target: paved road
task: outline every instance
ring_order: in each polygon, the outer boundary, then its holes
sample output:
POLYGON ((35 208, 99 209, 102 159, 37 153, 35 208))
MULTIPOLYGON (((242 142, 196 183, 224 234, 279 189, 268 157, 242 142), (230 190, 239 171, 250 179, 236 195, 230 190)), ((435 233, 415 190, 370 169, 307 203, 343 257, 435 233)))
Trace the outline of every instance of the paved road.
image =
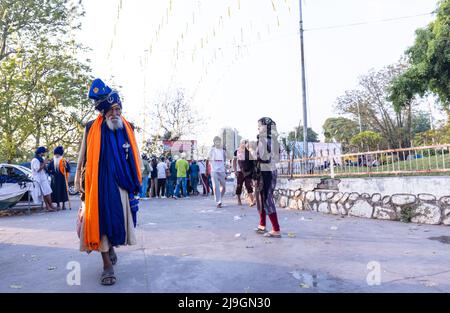
MULTIPOLYGON (((370 292, 450 292, 450 254, 449 227, 411 224, 327 215, 313 212, 278 210, 283 234, 282 239, 266 239, 252 231, 258 221, 256 208, 238 207, 231 195, 227 195, 226 206, 216 210, 212 198, 198 197, 177 200, 153 199, 141 202, 137 232, 138 245, 118 249, 119 261, 115 269, 118 279, 116 285, 109 287, 100 286, 98 282, 101 271, 101 260, 97 253, 87 254, 78 252, 78 240, 75 230, 76 210, 26 215, 0 217, 0 292, 370 292), (68 285, 66 279, 71 270, 66 268, 69 261, 79 262, 81 270, 81 285, 68 285), (368 285, 367 276, 371 282, 377 282, 376 277, 380 278, 380 285, 368 285), (376 273, 379 264, 380 276, 371 275, 376 273)), ((74 199, 73 208, 80 204, 74 199)))

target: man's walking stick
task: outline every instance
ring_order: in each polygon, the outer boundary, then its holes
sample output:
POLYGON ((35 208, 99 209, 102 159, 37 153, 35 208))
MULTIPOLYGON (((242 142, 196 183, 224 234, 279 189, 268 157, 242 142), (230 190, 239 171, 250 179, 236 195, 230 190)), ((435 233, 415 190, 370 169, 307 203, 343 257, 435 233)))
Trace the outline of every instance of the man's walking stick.
POLYGON ((69 210, 71 210, 70 196, 69 191, 68 181, 66 169, 66 162, 64 159, 64 167, 63 165, 64 173, 63 172, 66 185, 66 191, 68 199, 69 206, 69 210))

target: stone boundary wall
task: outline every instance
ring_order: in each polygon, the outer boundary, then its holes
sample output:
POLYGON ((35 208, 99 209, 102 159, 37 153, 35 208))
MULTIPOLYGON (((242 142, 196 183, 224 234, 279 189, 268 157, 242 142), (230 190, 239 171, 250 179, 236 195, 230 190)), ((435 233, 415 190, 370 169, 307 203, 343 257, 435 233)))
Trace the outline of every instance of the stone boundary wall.
MULTIPOLYGON (((390 195, 383 195, 380 193, 375 193, 339 192, 339 179, 334 180, 328 179, 324 183, 324 180, 318 183, 316 188, 311 188, 314 184, 309 183, 305 184, 305 188, 299 187, 299 181, 283 179, 279 188, 275 190, 274 195, 278 207, 299 210, 306 210, 337 215, 345 215, 386 220, 390 220, 438 225, 450 225, 450 183, 449 185, 448 196, 435 197, 437 196, 427 193, 419 193, 415 194, 407 193, 398 193, 390 195), (336 189, 319 189, 325 186, 332 186, 336 189)), ((310 179, 316 184, 321 179, 310 179)), ((379 186, 380 181, 376 182, 379 186)))

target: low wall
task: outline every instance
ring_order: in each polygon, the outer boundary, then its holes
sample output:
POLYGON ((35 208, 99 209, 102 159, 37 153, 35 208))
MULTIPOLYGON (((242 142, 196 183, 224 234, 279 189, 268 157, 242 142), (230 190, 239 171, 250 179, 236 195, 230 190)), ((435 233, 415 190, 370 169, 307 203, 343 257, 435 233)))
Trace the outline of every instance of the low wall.
POLYGON ((360 178, 326 179, 322 180, 318 178, 288 179, 279 179, 274 194, 278 207, 285 208, 315 211, 328 214, 343 215, 389 220, 397 220, 417 223, 450 225, 450 176, 424 177, 413 177, 360 178))

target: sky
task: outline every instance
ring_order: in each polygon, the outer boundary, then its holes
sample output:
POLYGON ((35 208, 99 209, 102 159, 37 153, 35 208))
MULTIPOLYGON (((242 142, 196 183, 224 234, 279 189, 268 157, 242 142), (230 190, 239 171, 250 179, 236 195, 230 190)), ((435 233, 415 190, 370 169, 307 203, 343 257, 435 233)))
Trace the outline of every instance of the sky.
MULTIPOLYGON (((119 88, 123 102, 124 115, 144 130, 138 136, 139 141, 158 131, 149 117, 155 109, 154 103, 177 89, 183 89, 193 107, 204 119, 196 126, 197 132, 185 139, 197 139, 199 143, 209 145, 222 127, 236 128, 244 138, 254 139, 257 132, 257 120, 266 115, 275 120, 281 133, 290 131, 302 121, 302 102, 298 0, 84 0, 86 14, 82 19, 82 29, 76 35, 78 40, 92 50, 79 58, 90 58, 93 75, 119 88)), ((308 114, 308 125, 323 137, 322 125, 326 119, 337 115, 333 108, 336 99, 346 91, 357 87, 358 77, 365 74, 371 69, 379 69, 398 61, 406 49, 414 43, 416 29, 426 26, 435 17, 430 13, 436 9, 438 0, 303 0, 303 12, 308 114)))

